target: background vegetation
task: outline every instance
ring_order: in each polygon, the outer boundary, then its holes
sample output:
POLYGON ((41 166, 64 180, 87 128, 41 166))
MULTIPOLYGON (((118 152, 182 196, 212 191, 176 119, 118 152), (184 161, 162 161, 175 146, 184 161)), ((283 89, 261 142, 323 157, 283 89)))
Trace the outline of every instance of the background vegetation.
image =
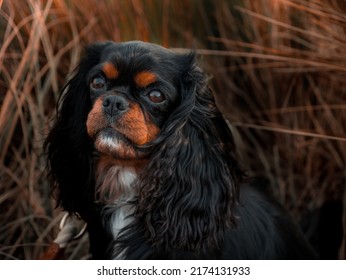
MULTIPOLYGON (((201 55, 201 63, 210 76, 210 82, 222 111, 230 122, 237 142, 242 165, 250 175, 261 175, 270 186, 278 200, 286 206, 303 229, 323 258, 346 258, 346 18, 346 2, 335 0, 161 0, 44 0, 0 1, 0 259, 37 259, 55 236, 61 216, 51 196, 42 144, 55 112, 55 105, 66 76, 75 67, 84 44, 101 40, 144 40, 175 48, 195 48, 201 55)), ((69 246, 66 256, 73 259, 88 258, 87 235, 69 246)))

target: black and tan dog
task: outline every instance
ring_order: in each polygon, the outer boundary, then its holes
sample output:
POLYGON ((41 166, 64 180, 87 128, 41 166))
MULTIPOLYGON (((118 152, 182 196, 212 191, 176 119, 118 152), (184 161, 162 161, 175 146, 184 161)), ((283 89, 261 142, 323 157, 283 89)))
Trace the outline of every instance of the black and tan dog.
POLYGON ((243 174, 237 163, 236 150, 230 130, 217 107, 204 74, 197 65, 193 53, 179 54, 157 45, 139 42, 115 43, 105 42, 87 47, 78 67, 62 92, 56 121, 46 141, 46 145, 53 182, 58 192, 58 202, 66 211, 77 214, 88 223, 91 251, 94 258, 137 259, 308 259, 315 257, 304 238, 281 207, 243 181, 243 174))

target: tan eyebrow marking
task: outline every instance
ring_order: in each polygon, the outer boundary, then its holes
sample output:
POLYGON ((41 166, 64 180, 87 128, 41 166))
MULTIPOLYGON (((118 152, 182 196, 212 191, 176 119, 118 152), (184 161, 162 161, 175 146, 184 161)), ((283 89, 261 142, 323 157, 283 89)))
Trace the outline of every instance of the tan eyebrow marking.
POLYGON ((135 79, 135 83, 138 84, 136 85, 143 88, 146 87, 151 84, 157 81, 157 77, 156 74, 153 73, 148 71, 143 71, 138 73, 137 73, 134 79, 135 79))
POLYGON ((118 69, 111 63, 109 62, 103 63, 102 70, 108 79, 116 79, 119 75, 118 69))

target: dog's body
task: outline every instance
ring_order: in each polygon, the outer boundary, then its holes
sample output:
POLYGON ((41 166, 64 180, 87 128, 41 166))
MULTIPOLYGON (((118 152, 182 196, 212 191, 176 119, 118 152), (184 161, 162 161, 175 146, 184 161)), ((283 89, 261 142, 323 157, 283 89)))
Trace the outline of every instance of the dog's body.
MULTIPOLYGON (((235 209, 234 214, 239 217, 239 221, 235 229, 230 228, 225 231, 224 239, 219 249, 211 248, 207 247, 197 253, 192 251, 176 250, 166 250, 159 247, 155 248, 141 235, 136 231, 129 230, 120 247, 116 248, 116 243, 114 238, 114 234, 110 235, 102 229, 100 232, 100 225, 93 224, 90 236, 91 251, 93 252, 93 256, 98 259, 106 259, 113 256, 113 249, 123 250, 127 253, 123 255, 119 254, 121 258, 136 259, 314 259, 315 255, 302 234, 281 206, 277 204, 265 194, 258 191, 256 187, 249 185, 242 185, 240 189, 240 203, 235 209)), ((112 223, 117 221, 109 219, 109 226, 112 227, 112 223)), ((100 221, 93 221, 97 223, 100 221)))
POLYGON ((64 89, 56 122, 46 141, 46 146, 54 184, 58 189, 58 201, 65 210, 79 214, 88 224, 91 252, 95 258, 136 259, 300 259, 315 257, 303 237, 283 209, 248 184, 242 184, 244 176, 237 163, 232 135, 216 105, 203 73, 196 65, 194 54, 179 54, 156 45, 141 42, 109 43, 95 44, 87 48, 78 68, 64 89))

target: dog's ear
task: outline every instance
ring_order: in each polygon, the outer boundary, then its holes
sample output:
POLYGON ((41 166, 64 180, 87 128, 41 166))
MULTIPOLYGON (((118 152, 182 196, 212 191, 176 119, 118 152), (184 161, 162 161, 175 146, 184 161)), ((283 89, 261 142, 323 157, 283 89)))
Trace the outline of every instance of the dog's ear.
POLYGON ((203 246, 212 246, 216 249, 222 240, 225 229, 235 223, 235 218, 232 212, 232 208, 238 196, 238 185, 241 175, 235 157, 235 148, 231 132, 222 115, 216 106, 214 98, 207 84, 207 79, 204 74, 196 64, 194 54, 177 57, 177 67, 182 68, 180 86, 180 101, 176 108, 170 116, 157 141, 148 169, 143 178, 139 194, 139 203, 137 210, 138 219, 144 223, 142 227, 150 229, 146 234, 154 245, 164 247, 168 250, 182 251, 203 250, 203 246))
POLYGON ((93 188, 91 187, 93 179, 92 155, 93 147, 91 142, 87 134, 85 122, 89 111, 91 107, 91 101, 86 78, 87 74, 91 67, 98 63, 102 49, 107 45, 105 44, 95 44, 86 48, 78 66, 64 87, 61 93, 58 104, 56 120, 44 143, 44 147, 48 156, 48 164, 53 185, 57 190, 58 202, 66 211, 78 213, 82 215, 88 208, 87 202, 89 202, 93 195, 93 188))

